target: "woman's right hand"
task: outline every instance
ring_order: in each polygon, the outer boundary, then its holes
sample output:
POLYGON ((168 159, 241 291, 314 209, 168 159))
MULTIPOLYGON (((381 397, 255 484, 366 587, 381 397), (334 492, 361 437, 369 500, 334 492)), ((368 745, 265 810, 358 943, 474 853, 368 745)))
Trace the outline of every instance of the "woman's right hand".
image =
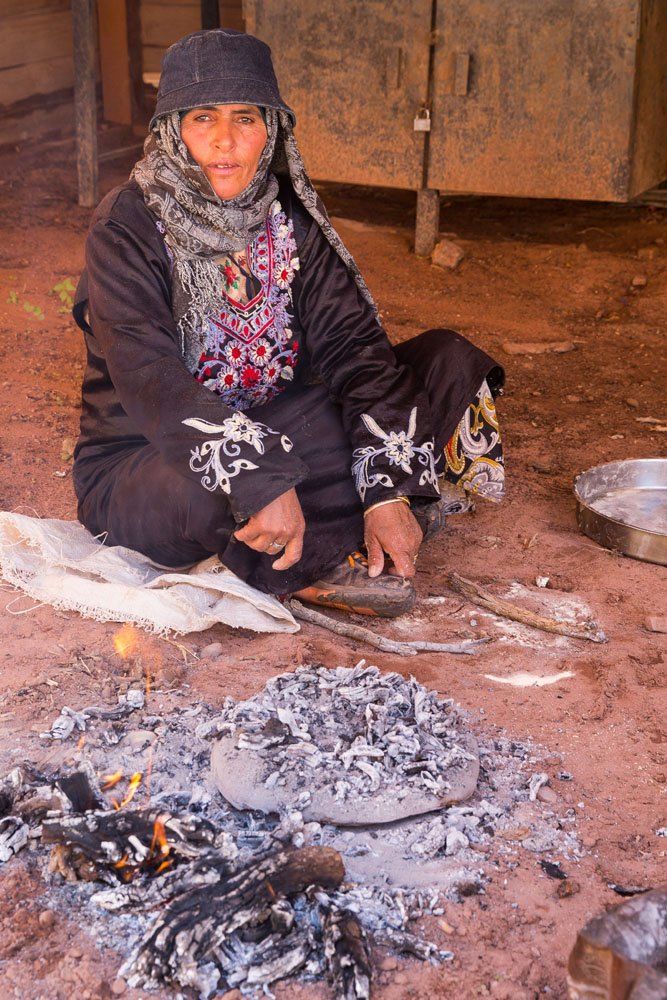
POLYGON ((278 497, 251 517, 243 527, 234 533, 234 537, 256 551, 276 555, 284 548, 283 554, 271 565, 274 570, 284 571, 296 564, 301 558, 305 528, 305 521, 300 503, 294 487, 278 497))

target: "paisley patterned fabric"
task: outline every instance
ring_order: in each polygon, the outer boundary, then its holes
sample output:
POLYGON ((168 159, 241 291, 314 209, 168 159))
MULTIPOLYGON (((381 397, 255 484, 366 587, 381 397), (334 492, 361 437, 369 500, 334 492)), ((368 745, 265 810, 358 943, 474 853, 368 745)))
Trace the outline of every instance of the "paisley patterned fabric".
POLYGON ((504 494, 505 472, 502 443, 493 395, 485 379, 472 403, 466 410, 455 432, 445 447, 445 480, 462 488, 467 492, 494 502, 500 502, 504 494))

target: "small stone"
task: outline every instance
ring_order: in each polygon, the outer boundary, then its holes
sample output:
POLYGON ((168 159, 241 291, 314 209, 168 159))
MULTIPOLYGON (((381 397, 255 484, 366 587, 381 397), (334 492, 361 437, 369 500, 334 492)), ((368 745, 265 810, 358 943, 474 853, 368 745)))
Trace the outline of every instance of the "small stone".
POLYGON ((667 633, 667 616, 650 616, 645 619, 645 626, 649 631, 657 633, 667 633))
POLYGON ((397 969, 399 964, 397 959, 393 956, 388 955, 380 961, 379 966, 381 970, 386 971, 393 971, 397 969))
POLYGON ((573 403, 579 403, 583 400, 582 399, 579 395, 569 394, 565 397, 567 401, 573 403))
POLYGON ((39 913, 38 921, 41 927, 48 929, 52 928, 55 924, 56 918, 54 911, 47 909, 39 913))
POLYGON ((124 739, 124 743, 134 750, 140 750, 147 746, 152 740, 152 734, 144 730, 131 730, 126 735, 124 739))
POLYGON ((68 956, 73 959, 80 959, 83 955, 83 950, 78 947, 74 947, 68 952, 68 956))
POLYGON ((126 991, 126 984, 124 980, 118 977, 111 985, 111 991, 114 995, 119 996, 123 995, 126 991))
POLYGON ((170 686, 175 686, 183 680, 187 672, 186 666, 181 661, 173 661, 164 663, 158 676, 158 682, 170 686))
POLYGON ((637 409, 639 406, 639 401, 634 398, 630 397, 625 400, 627 406, 633 409, 637 409))
POLYGON ((646 286, 648 282, 647 276, 642 275, 635 275, 632 280, 631 284, 633 288, 642 288, 646 286))
POLYGON ((568 593, 572 592, 575 588, 574 582, 569 578, 564 576, 556 575, 550 577, 549 582, 547 585, 548 589, 560 591, 568 593))
POLYGON ((567 878, 559 882, 556 892, 557 896, 562 899, 568 898, 578 893, 581 888, 580 884, 573 879, 567 878))
POLYGON ((548 353, 554 353, 559 354, 576 350, 576 345, 571 341, 531 342, 523 342, 505 341, 502 345, 503 350, 510 355, 536 355, 548 353))
POLYGON ((443 239, 436 244, 431 257, 432 263, 437 266, 446 269, 454 270, 464 258, 465 254, 462 248, 451 240, 443 239))
POLYGON ((655 247, 641 247, 637 252, 637 258, 641 260, 651 260, 655 259, 656 253, 655 247))
POLYGON ((213 642, 204 647, 200 651, 200 658, 205 659, 213 659, 219 657, 223 652, 223 644, 220 642, 213 642))
POLYGON ((467 837, 455 828, 447 833, 446 842, 446 848, 445 853, 449 856, 457 854, 462 850, 466 849, 469 845, 469 841, 467 837))
POLYGON ((553 804, 559 802, 559 797, 552 789, 547 786, 541 786, 537 792, 537 799, 543 802, 553 804))

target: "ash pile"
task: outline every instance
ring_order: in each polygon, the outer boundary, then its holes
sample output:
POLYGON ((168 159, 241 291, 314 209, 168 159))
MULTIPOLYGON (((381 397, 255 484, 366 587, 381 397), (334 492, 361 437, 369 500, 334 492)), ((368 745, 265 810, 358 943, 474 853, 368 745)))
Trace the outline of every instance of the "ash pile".
POLYGON ((361 662, 354 668, 305 667, 272 679, 259 694, 245 702, 225 701, 222 712, 200 705, 188 706, 180 692, 161 699, 159 714, 153 710, 160 692, 150 694, 151 712, 138 691, 129 691, 116 709, 64 709, 44 739, 61 748, 70 765, 45 770, 38 744, 21 750, 33 762, 11 772, 0 787, 0 862, 26 849, 40 854, 50 906, 69 912, 104 946, 124 949, 125 961, 119 973, 134 987, 166 986, 206 998, 234 986, 250 996, 287 977, 328 980, 335 996, 351 1000, 370 996, 375 954, 384 948, 437 963, 454 957, 419 935, 419 917, 443 914, 463 896, 484 893, 485 882, 505 867, 516 867, 518 845, 540 856, 580 857, 571 809, 560 815, 538 799, 547 779, 532 748, 501 737, 473 736, 470 723, 452 702, 395 673, 384 673, 361 662), (521 829, 521 842, 503 836, 521 829))

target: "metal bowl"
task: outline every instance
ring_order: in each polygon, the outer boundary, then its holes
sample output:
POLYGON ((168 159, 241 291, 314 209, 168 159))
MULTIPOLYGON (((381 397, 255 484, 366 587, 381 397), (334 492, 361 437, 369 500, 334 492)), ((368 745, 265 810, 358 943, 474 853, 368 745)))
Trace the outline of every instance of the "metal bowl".
POLYGON ((605 547, 619 551, 634 558, 667 566, 667 459, 639 459, 635 460, 621 460, 592 468, 582 473, 575 479, 574 490, 577 502, 577 517, 580 530, 605 547))

